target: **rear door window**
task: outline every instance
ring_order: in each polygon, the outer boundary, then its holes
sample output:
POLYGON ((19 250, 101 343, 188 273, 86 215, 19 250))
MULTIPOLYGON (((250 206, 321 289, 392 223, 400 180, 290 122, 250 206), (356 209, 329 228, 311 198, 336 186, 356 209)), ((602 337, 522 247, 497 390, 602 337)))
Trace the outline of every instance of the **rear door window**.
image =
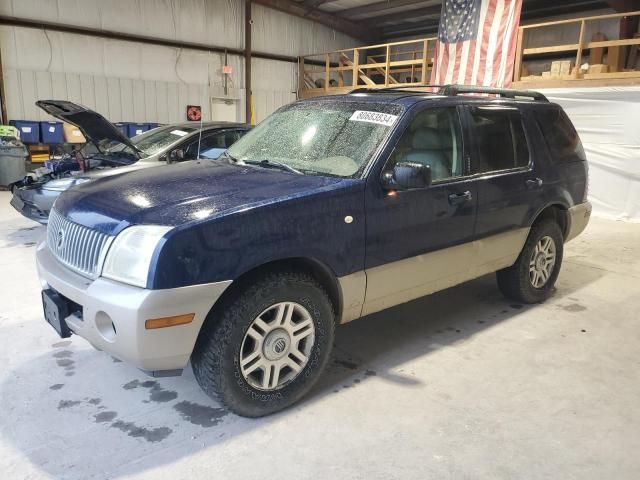
POLYGON ((557 162, 583 161, 586 160, 584 149, 577 132, 566 114, 562 109, 556 108, 538 108, 535 113, 535 117, 542 132, 553 160, 557 162))
POLYGON ((477 147, 477 154, 472 167, 473 173, 483 173, 527 167, 530 160, 529 149, 519 110, 514 108, 488 107, 474 107, 470 110, 473 132, 477 147))

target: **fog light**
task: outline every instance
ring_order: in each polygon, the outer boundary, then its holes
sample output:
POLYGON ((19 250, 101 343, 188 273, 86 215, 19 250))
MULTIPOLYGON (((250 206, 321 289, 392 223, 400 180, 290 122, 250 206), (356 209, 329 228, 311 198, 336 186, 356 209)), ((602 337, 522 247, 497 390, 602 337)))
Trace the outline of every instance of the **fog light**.
POLYGON ((175 316, 158 318, 156 319, 150 319, 145 321, 145 329, 154 329, 163 328, 191 323, 195 315, 194 313, 175 316))
POLYGON ((115 342, 116 334, 116 329, 114 324, 109 315, 101 311, 96 314, 95 321, 96 327, 101 336, 107 341, 111 343, 115 342))

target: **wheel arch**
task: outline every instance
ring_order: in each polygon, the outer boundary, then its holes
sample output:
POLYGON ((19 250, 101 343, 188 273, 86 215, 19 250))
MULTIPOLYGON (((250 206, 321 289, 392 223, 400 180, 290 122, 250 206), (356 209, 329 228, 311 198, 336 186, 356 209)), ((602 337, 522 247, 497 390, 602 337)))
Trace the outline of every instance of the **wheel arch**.
POLYGON ((332 269, 317 259, 306 257, 291 257, 271 261, 250 269, 243 273, 232 282, 213 306, 205 323, 209 322, 211 317, 215 317, 215 311, 225 307, 226 303, 238 292, 245 288, 259 277, 272 273, 283 272, 297 272, 309 274, 325 289, 331 301, 337 325, 342 315, 343 307, 343 296, 339 281, 332 269))
POLYGON ((561 203, 557 202, 548 205, 540 209, 534 216, 531 225, 533 225, 543 220, 550 219, 556 222, 559 226, 562 232, 564 238, 566 240, 570 224, 569 219, 568 207, 561 203))

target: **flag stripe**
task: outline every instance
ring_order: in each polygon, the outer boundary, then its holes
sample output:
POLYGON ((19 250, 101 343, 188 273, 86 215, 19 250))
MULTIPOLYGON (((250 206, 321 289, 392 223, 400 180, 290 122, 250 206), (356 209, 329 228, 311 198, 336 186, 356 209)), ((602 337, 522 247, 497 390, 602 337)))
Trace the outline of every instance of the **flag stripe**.
POLYGON ((433 69, 431 75, 431 84, 447 84, 452 83, 502 87, 511 85, 514 67, 515 53, 522 0, 444 0, 433 69))

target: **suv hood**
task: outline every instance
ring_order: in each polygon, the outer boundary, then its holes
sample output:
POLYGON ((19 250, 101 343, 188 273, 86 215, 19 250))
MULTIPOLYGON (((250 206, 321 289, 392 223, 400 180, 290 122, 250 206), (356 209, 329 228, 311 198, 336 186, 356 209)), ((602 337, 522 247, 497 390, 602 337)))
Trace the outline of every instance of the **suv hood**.
POLYGON ((80 129, 87 139, 95 143, 102 141, 118 142, 126 145, 136 152, 139 151, 128 138, 122 134, 118 128, 101 115, 92 110, 72 102, 61 100, 38 100, 36 105, 52 116, 63 121, 74 125, 80 129))
POLYGON ((219 216, 285 200, 305 196, 325 190, 330 190, 356 181, 331 177, 299 175, 273 169, 238 165, 217 161, 189 161, 160 168, 147 169, 112 176, 83 184, 66 191, 56 201, 54 209, 73 222, 113 235, 132 224, 154 224, 175 226, 212 219, 219 216))

